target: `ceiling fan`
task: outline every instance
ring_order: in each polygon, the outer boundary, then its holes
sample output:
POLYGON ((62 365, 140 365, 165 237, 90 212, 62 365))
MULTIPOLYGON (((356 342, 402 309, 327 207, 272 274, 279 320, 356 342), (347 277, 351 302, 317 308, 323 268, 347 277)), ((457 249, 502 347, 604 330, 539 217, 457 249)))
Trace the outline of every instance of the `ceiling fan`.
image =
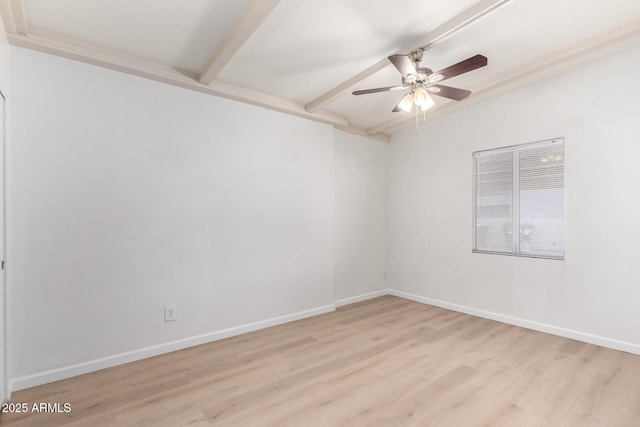
POLYGON ((430 95, 431 94, 459 101, 468 97, 472 91, 446 86, 438 83, 448 79, 477 69, 486 66, 488 61, 484 55, 476 55, 441 70, 434 72, 428 68, 419 66, 424 54, 424 48, 418 48, 407 54, 395 54, 388 57, 389 60, 402 75, 402 85, 354 91, 352 95, 362 95, 366 94, 399 90, 409 90, 398 103, 392 111, 397 112, 402 110, 408 112, 412 110, 414 103, 424 111, 433 106, 434 102, 430 95))

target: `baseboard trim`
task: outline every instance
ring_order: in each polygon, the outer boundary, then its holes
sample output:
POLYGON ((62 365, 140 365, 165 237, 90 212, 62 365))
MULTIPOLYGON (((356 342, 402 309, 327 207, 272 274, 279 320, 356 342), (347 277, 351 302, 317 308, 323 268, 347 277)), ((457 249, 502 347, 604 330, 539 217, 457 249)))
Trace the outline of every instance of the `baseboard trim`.
POLYGON ((135 361, 222 339, 310 317, 330 312, 335 311, 335 305, 331 304, 307 310, 226 329, 212 332, 136 350, 72 365, 66 366, 12 379, 9 385, 10 391, 15 391, 44 384, 135 361))
POLYGON ((570 329, 547 324, 471 307, 457 304, 396 290, 389 289, 388 294, 426 304, 497 321, 529 329, 547 333, 601 346, 634 354, 640 355, 640 345, 629 342, 614 339, 570 329))
POLYGON ((351 304, 375 298, 389 294, 389 289, 382 289, 375 291, 366 293, 338 300, 335 301, 335 306, 340 307, 351 304))
POLYGON ((393 289, 384 289, 338 300, 333 304, 222 330, 187 338, 94 360, 45 371, 38 373, 13 379, 9 382, 9 393, 15 391, 48 383, 119 365, 238 335, 334 311, 335 308, 386 295, 390 295, 475 316, 485 318, 534 330, 577 340, 638 355, 640 355, 640 345, 628 342, 520 318, 426 297, 393 289))

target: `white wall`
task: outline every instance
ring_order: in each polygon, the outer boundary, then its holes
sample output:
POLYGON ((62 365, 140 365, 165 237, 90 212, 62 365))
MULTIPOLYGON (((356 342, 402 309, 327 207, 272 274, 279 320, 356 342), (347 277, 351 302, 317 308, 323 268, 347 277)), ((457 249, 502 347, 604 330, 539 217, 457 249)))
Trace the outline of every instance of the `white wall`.
POLYGON ((566 329, 584 333, 580 336, 640 353, 640 295, 638 257, 640 250, 640 119, 640 83, 636 75, 640 65, 640 49, 635 49, 599 61, 421 126, 419 131, 410 130, 396 136, 391 143, 389 212, 390 220, 389 275, 390 287, 409 294, 455 304, 486 314, 492 313, 566 329), (472 254, 472 151, 546 139, 565 136, 566 164, 566 261, 559 261, 479 254, 472 254))
POLYGON ((335 251, 334 255, 335 275, 335 298, 339 304, 357 301, 363 295, 372 296, 371 292, 379 292, 386 288, 384 277, 386 265, 387 229, 388 157, 389 144, 335 130, 335 251))
POLYGON ((12 48, 12 191, 12 311, 8 330, 12 339, 10 375, 19 388, 183 345, 174 341, 300 312, 304 315, 333 309, 334 132, 331 127, 294 117, 19 48, 12 48), (177 304, 178 321, 163 323, 163 306, 177 304), (161 347, 132 355, 121 354, 155 346, 161 347))
MULTIPOLYGON (((4 271, 0 271, 0 403, 8 397, 6 382, 6 374, 5 369, 6 359, 5 348, 6 336, 5 332, 6 316, 5 293, 6 286, 4 271)), ((8 101, 9 91, 9 46, 6 38, 3 21, 0 18, 0 89, 8 101)), ((4 246, 5 238, 4 215, 5 194, 4 189, 4 171, 5 167, 4 156, 4 151, 0 155, 0 213, 0 254, 0 259, 4 259, 4 246)), ((5 135, 0 135, 0 141, 6 138, 8 127, 5 120, 9 115, 7 110, 9 104, 5 104, 3 109, 0 109, 0 114, 4 114, 0 119, 0 132, 5 132, 5 135)))
POLYGON ((10 47, 7 40, 3 22, 0 18, 0 88, 3 92, 7 92, 9 87, 9 78, 10 70, 9 53, 10 47))

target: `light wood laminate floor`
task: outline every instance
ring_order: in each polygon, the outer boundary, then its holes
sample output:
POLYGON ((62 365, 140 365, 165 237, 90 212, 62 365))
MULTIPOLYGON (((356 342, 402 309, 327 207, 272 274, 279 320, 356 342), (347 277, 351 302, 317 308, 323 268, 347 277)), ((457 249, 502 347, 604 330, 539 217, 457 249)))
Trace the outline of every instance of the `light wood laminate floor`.
POLYGON ((262 426, 523 426, 640 426, 640 357, 621 352, 388 296, 344 307, 331 313, 13 393, 13 402, 69 402, 73 410, 67 414, 2 414, 0 420, 2 426, 197 426, 220 425, 262 426))

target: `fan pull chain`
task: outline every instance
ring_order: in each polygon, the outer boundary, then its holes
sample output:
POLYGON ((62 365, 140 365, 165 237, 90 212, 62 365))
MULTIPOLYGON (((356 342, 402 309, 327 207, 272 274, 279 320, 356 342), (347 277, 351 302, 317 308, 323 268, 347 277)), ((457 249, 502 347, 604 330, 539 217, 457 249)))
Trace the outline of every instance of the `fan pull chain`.
MULTIPOLYGON (((419 127, 419 110, 416 106, 416 129, 420 128, 419 127)), ((426 122, 426 110, 423 110, 423 122, 426 122)))

